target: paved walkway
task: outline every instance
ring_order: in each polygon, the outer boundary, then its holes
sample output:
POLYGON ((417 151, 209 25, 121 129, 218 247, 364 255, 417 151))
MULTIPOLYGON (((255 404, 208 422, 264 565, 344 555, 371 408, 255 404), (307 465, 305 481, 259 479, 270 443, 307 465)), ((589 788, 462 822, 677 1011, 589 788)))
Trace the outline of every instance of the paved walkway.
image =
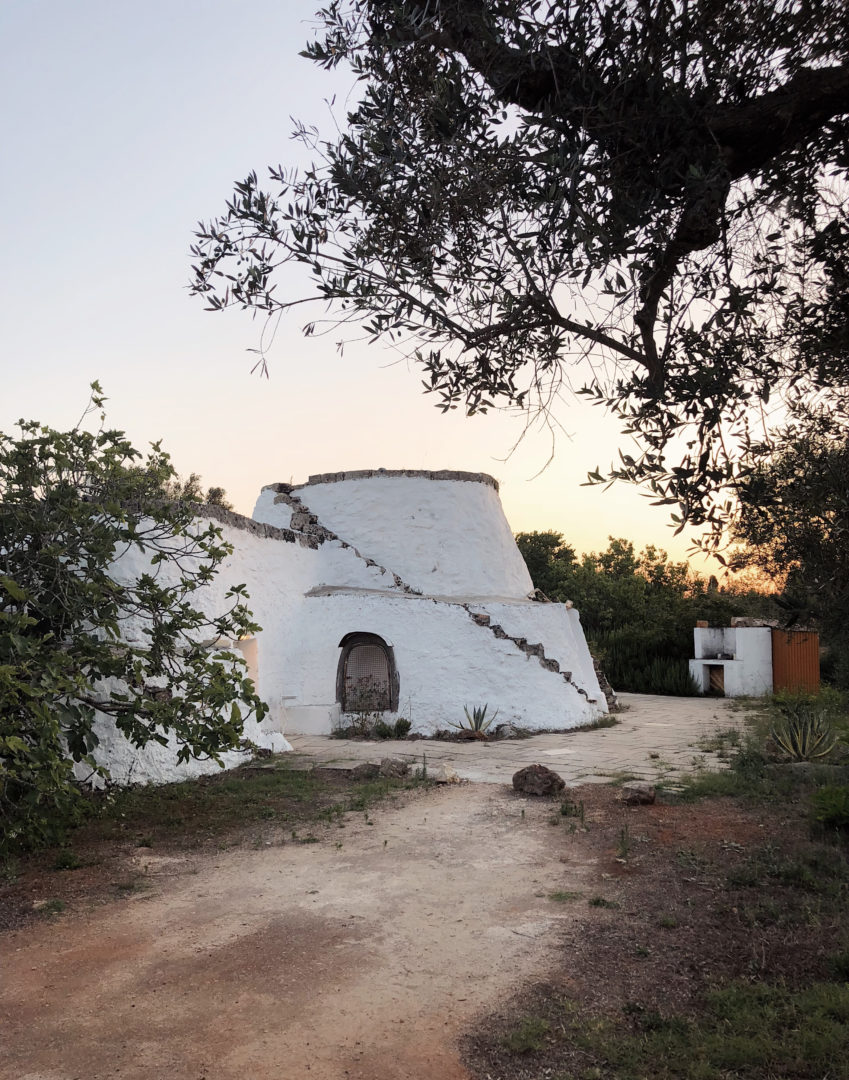
POLYGON ((491 742, 392 741, 357 741, 310 735, 286 735, 305 766, 312 763, 343 768, 389 756, 402 758, 420 766, 425 756, 429 770, 441 765, 449 766, 463 779, 479 782, 509 784, 514 772, 532 763, 544 764, 558 773, 569 785, 609 782, 622 777, 669 781, 701 768, 721 768, 724 763, 715 751, 717 732, 741 728, 743 713, 730 710, 727 700, 711 698, 677 698, 649 695, 619 694, 619 700, 627 709, 617 715, 618 725, 609 728, 532 736, 528 739, 491 742))

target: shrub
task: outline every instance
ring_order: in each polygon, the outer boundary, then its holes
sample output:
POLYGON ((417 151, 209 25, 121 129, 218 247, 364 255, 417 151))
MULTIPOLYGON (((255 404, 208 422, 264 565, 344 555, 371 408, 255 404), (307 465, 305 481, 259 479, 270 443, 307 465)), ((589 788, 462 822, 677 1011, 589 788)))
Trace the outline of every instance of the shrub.
POLYGON ((482 739, 486 737, 486 733, 498 714, 498 710, 488 719, 486 719, 488 704, 481 706, 475 706, 470 714, 468 707, 464 705, 465 720, 458 723, 448 721, 450 727, 482 739))
POLYGON ((824 757, 831 753, 837 742, 830 725, 822 712, 814 709, 808 704, 801 703, 793 706, 785 706, 782 710, 783 714, 772 728, 770 733, 773 740, 785 755, 794 761, 809 761, 824 757))
POLYGON ((812 813, 815 821, 827 828, 849 830, 849 786, 834 786, 822 786, 812 795, 812 813))
MULTIPOLYGON (((144 461, 119 430, 57 432, 32 421, 21 421, 19 439, 0 432, 0 829, 0 851, 60 841, 67 826, 77 823, 83 811, 73 772, 73 762, 104 776, 93 755, 98 743, 96 720, 105 715, 134 746, 175 741, 180 762, 196 756, 219 760, 222 752, 239 748, 245 718, 266 713, 240 656, 208 645, 222 638, 236 639, 257 632, 240 585, 227 593, 227 609, 210 618, 191 604, 195 590, 211 581, 231 549, 217 527, 197 528, 191 506, 162 495, 175 470, 157 443, 144 461), (129 549, 141 556, 144 572, 124 572, 118 557, 129 549), (135 627, 133 641, 121 632, 131 618, 135 627)), ((91 409, 99 412, 105 399, 97 384, 92 384, 91 409)))
POLYGON ((676 696, 696 696, 700 690, 690 674, 688 659, 674 653, 682 651, 673 645, 668 636, 640 625, 621 627, 599 635, 593 639, 592 645, 599 653, 602 666, 608 679, 616 689, 639 693, 652 693, 676 696))

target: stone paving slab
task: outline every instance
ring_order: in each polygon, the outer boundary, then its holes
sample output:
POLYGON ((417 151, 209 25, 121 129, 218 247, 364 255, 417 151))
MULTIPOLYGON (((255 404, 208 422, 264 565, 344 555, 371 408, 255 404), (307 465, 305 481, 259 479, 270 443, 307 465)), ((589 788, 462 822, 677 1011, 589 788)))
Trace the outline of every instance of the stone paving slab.
POLYGON ((378 761, 385 756, 403 758, 415 766, 426 761, 429 769, 438 765, 450 766, 461 779, 486 783, 509 784, 513 773, 531 763, 544 764, 559 774, 568 785, 609 782, 626 777, 669 782, 702 768, 722 768, 726 764, 704 744, 719 732, 743 727, 742 711, 732 711, 728 700, 712 698, 677 698, 651 695, 619 694, 619 700, 626 709, 617 715, 618 725, 608 728, 536 735, 527 739, 490 742, 395 741, 367 741, 336 739, 328 736, 286 734, 295 752, 294 763, 305 768, 318 764, 327 767, 351 768, 365 761, 378 761))

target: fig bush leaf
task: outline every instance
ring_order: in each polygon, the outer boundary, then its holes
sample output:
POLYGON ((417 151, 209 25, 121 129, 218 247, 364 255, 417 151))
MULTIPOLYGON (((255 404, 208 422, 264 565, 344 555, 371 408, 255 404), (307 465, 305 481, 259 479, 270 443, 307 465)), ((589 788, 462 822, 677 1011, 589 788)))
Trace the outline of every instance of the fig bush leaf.
MULTIPOLYGON (((239 655, 224 645, 257 631, 241 584, 228 590, 220 609, 212 615, 196 606, 197 590, 211 582, 231 549, 215 524, 198 521, 192 503, 162 496, 175 475, 169 456, 155 443, 145 457, 118 431, 105 428, 101 411, 101 427, 92 433, 80 425, 69 431, 57 431, 33 421, 20 421, 17 435, 0 434, 0 850, 54 841, 83 809, 75 774, 107 774, 95 759, 99 726, 108 719, 137 748, 153 742, 174 746, 176 757, 220 760, 221 753, 238 748, 245 719, 266 713, 239 655)), ((100 411, 105 398, 95 382, 90 411, 100 411)))

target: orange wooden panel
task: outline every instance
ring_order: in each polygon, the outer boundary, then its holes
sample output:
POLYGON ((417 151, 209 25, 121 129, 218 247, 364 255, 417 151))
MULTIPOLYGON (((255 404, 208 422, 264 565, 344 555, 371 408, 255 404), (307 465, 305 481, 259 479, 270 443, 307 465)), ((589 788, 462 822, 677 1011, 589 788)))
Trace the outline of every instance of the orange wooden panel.
POLYGON ((820 681, 819 650, 819 636, 816 632, 773 629, 772 636, 773 684, 774 690, 800 690, 815 692, 819 689, 820 681))

